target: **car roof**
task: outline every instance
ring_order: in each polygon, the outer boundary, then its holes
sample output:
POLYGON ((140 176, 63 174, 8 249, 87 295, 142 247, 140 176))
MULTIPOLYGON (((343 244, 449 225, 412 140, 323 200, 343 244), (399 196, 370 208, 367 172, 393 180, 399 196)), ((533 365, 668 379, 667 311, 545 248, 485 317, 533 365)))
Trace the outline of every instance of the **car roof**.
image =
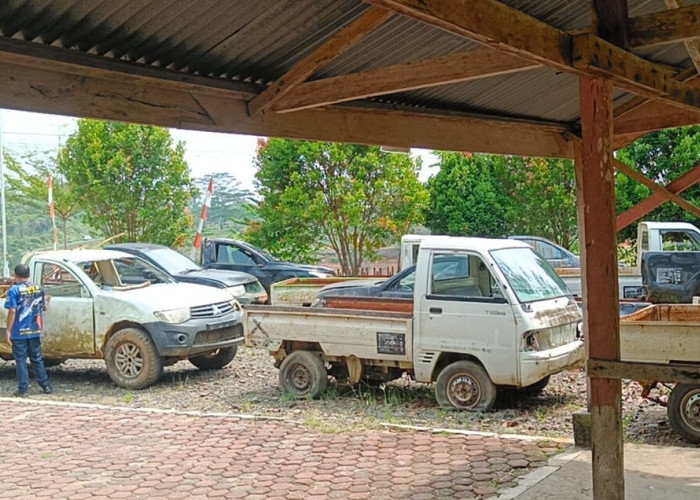
POLYGON ((120 249, 120 248, 145 250, 156 249, 171 248, 164 245, 150 243, 136 242, 130 242, 128 243, 118 243, 106 245, 103 247, 106 249, 120 249))
POLYGON ((95 261, 125 258, 135 258, 130 254, 116 250, 108 249, 78 249, 76 250, 63 250, 42 252, 34 255, 34 256, 49 260, 63 261, 76 263, 90 261, 95 261))

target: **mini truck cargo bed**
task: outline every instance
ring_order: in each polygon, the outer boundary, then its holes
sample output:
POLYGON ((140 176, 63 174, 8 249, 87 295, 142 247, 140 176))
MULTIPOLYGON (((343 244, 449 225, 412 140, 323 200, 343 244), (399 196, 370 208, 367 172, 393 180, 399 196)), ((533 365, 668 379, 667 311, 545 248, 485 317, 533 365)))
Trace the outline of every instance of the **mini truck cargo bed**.
POLYGON ((341 309, 311 309, 307 307, 281 306, 247 306, 244 311, 244 321, 247 345, 266 349, 272 353, 281 350, 284 342, 315 343, 319 345, 325 357, 354 357, 365 360, 371 363, 385 361, 395 362, 397 366, 410 366, 405 363, 412 362, 412 314, 404 313, 341 309))

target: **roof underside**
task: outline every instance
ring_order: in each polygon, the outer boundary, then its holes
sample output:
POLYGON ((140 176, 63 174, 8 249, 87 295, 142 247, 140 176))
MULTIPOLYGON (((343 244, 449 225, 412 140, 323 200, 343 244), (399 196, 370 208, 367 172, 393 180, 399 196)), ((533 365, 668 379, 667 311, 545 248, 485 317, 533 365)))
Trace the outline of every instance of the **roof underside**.
MULTIPOLYGON (((414 138, 419 132, 405 133, 404 139, 370 130, 326 134, 313 128, 307 110, 355 110, 354 114, 334 114, 324 128, 335 131, 335 118, 346 127, 350 117, 360 116, 359 107, 370 114, 387 111, 409 115, 450 118, 458 127, 460 118, 529 124, 561 134, 577 134, 579 126, 579 73, 564 71, 556 64, 539 64, 467 78, 446 77, 443 81, 382 87, 376 94, 365 90, 360 96, 307 104, 315 96, 330 92, 327 84, 322 92, 309 86, 304 107, 284 109, 285 101, 251 110, 250 101, 302 65, 307 73, 296 85, 396 67, 412 62, 433 61, 445 56, 484 52, 506 46, 500 39, 488 45, 464 35, 462 31, 398 11, 368 28, 366 33, 325 58, 323 64, 307 65, 309 59, 339 38, 351 24, 361 22, 374 10, 422 4, 453 5, 454 10, 474 8, 475 4, 508 6, 510 11, 531 17, 569 36, 586 31, 592 22, 591 0, 525 0, 462 2, 437 1, 279 0, 150 0, 53 0, 47 3, 30 0, 6 0, 0 10, 0 72, 13 81, 0 90, 0 106, 99 118, 107 118, 216 131, 331 139, 410 146, 478 150, 467 140, 462 148, 459 136, 447 141, 414 138), (228 113, 247 112, 247 118, 229 122, 216 117, 205 100, 196 96, 197 117, 161 115, 150 110, 139 112, 135 105, 155 106, 146 89, 157 89, 159 78, 190 86, 177 91, 209 90, 217 97, 243 104, 228 113), (111 83, 118 84, 121 73, 130 77, 121 82, 128 86, 136 76, 141 87, 123 87, 120 92, 142 93, 123 107, 103 104, 111 83), (32 81, 57 74, 99 79, 99 83, 59 79, 51 94, 37 88, 51 82, 32 81), (294 131, 294 115, 302 124, 294 131), (17 67, 15 78, 6 74, 17 67), (273 112, 280 119, 269 119, 273 112)), ((667 43, 624 49, 630 53, 675 72, 692 72, 694 64, 684 39, 667 43)), ((629 18, 666 11, 668 0, 628 0, 629 18)), ((620 108, 639 98, 629 88, 615 87, 614 102, 620 108)), ((649 132, 631 119, 620 125, 627 137, 649 132)), ((700 113, 671 106, 685 117, 674 124, 700 123, 700 113)), ((547 145, 541 155, 568 156, 568 148, 547 145)), ((404 67, 405 81, 432 72, 419 65, 414 73, 404 67)), ((496 145, 482 139, 484 151, 507 152, 507 147, 496 145)), ((389 72, 377 78, 399 78, 389 72)), ((697 5, 700 0, 686 1, 682 5, 697 5)), ((175 102, 157 106, 178 106, 175 102)))

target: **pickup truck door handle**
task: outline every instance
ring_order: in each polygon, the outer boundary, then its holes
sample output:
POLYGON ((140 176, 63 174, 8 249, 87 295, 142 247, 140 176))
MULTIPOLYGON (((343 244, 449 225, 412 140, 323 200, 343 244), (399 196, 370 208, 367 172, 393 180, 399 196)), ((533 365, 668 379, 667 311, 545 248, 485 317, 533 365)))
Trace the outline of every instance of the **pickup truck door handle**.
POLYGON ((430 307, 428 311, 432 314, 442 314, 442 308, 438 307, 430 307))

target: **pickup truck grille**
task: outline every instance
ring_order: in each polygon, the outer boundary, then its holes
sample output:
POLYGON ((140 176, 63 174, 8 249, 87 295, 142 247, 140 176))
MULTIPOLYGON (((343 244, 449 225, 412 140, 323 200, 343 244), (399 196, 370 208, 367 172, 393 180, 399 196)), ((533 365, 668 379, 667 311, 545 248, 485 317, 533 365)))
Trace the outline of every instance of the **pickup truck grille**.
POLYGON ((244 336, 243 329, 243 325, 240 323, 232 327, 209 331, 204 331, 197 333, 193 345, 215 344, 216 343, 241 338, 244 336))
POLYGON ((209 318, 223 315, 234 309, 234 303, 229 301, 194 307, 190 309, 192 318, 209 318))

